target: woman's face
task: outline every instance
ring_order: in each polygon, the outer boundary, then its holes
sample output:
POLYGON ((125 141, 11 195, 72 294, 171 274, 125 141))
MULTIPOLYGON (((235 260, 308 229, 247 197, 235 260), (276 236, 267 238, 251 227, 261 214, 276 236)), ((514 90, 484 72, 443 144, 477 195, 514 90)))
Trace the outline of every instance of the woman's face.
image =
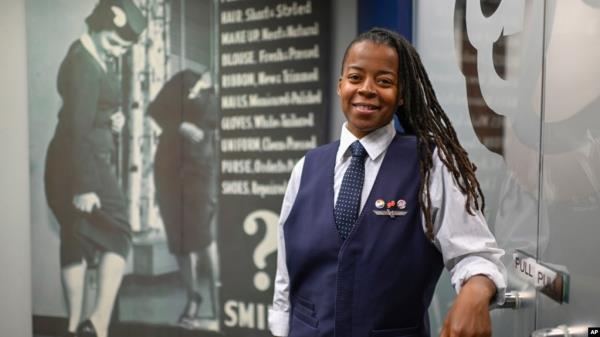
POLYGON ((343 72, 339 80, 337 92, 340 98, 341 106, 347 120, 347 127, 357 138, 361 138, 371 132, 387 124, 392 120, 398 105, 402 105, 399 95, 400 88, 398 74, 399 62, 396 50, 389 46, 366 40, 354 44, 349 50, 343 68, 343 72))
POLYGON ((132 43, 121 38, 115 31, 111 30, 104 30, 97 33, 97 39, 99 47, 101 53, 105 55, 117 58, 121 56, 131 47, 132 43))
POLYGON ((208 72, 204 72, 201 76, 200 78, 190 90, 188 94, 188 99, 193 99, 197 98, 200 93, 201 90, 207 89, 211 87, 212 85, 212 78, 210 73, 208 72))

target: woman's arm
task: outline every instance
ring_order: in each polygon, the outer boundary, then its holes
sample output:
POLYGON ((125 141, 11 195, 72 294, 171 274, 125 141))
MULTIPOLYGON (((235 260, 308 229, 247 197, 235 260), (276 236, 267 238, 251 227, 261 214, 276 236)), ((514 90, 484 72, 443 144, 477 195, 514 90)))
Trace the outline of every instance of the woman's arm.
POLYGON ((284 198, 280 215, 278 230, 277 268, 274 286, 273 306, 269 310, 268 320, 270 332, 275 336, 287 336, 289 331, 289 317, 291 307, 289 297, 289 287, 290 281, 286 261, 285 241, 283 227, 288 217, 296 198, 300 183, 303 168, 304 158, 302 158, 295 166, 292 172, 284 198))
POLYGON ((489 305, 492 300, 503 302, 506 285, 505 268, 499 258, 505 253, 497 244, 493 235, 489 229, 485 219, 480 211, 476 211, 474 215, 468 213, 465 208, 466 197, 460 190, 453 176, 437 156, 437 149, 434 153, 434 166, 432 170, 430 187, 435 237, 434 242, 442 254, 445 266, 450 271, 452 283, 458 295, 446 318, 441 337, 457 337, 490 336, 491 330, 491 322, 489 316, 489 305))
POLYGON ((97 104, 100 92, 100 70, 88 59, 83 55, 74 55, 64 69, 66 76, 62 78, 64 87, 63 94, 64 111, 70 130, 71 159, 73 187, 73 194, 77 195, 97 191, 100 184, 94 157, 94 148, 87 136, 93 131, 97 110, 97 104))

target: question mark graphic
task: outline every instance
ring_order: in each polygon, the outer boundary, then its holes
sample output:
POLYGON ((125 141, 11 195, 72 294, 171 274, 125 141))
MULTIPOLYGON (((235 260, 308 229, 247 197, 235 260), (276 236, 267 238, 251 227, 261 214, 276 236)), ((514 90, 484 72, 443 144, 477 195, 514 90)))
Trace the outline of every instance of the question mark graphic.
POLYGON ((259 227, 259 223, 263 223, 266 228, 264 237, 257 246, 254 252, 253 257, 254 263, 259 270, 254 277, 254 284, 255 288, 261 291, 265 291, 270 287, 271 280, 268 274, 261 270, 266 267, 266 257, 276 251, 277 247, 277 227, 279 218, 277 214, 268 210, 258 210, 249 214, 244 221, 243 226, 245 233, 249 235, 255 235, 258 231, 259 227))

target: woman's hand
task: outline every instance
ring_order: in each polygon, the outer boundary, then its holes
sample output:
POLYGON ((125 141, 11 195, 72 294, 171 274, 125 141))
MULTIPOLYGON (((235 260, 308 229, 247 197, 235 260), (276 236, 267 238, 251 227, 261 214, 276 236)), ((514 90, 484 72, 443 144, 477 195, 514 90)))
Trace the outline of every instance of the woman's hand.
POLYGON ((122 129, 125 124, 125 117, 123 113, 119 111, 111 116, 111 128, 114 133, 119 133, 123 130, 122 129))
POLYGON ((184 138, 193 143, 197 143, 201 142, 204 138, 204 131, 199 128, 195 125, 189 122, 183 122, 180 126, 179 131, 184 138))
POLYGON ((92 192, 76 195, 75 195, 73 199, 73 203, 76 209, 82 212, 90 213, 96 208, 101 208, 100 200, 97 194, 92 192))
POLYGON ((496 288, 493 282, 485 276, 481 275, 475 275, 467 280, 463 286, 446 318, 441 332, 440 337, 491 337, 491 322, 489 312, 489 305, 491 298, 496 294, 496 288))

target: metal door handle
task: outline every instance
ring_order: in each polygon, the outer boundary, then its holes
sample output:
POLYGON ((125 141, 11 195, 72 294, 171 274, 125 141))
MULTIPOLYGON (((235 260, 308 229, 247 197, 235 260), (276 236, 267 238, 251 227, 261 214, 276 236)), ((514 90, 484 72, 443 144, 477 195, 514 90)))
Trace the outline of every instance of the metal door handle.
POLYGON ((568 327, 564 325, 561 325, 555 328, 547 328, 536 330, 531 333, 531 337, 560 337, 571 336, 568 331, 568 327))
POLYGON ((521 299, 518 291, 510 291, 505 294, 505 302, 501 305, 499 305, 495 303, 491 305, 490 306, 490 310, 499 309, 519 309, 521 306, 521 299))
POLYGON ((566 337, 587 336, 587 328, 583 327, 570 327, 566 325, 560 325, 554 328, 548 328, 536 330, 531 333, 530 337, 566 337))

